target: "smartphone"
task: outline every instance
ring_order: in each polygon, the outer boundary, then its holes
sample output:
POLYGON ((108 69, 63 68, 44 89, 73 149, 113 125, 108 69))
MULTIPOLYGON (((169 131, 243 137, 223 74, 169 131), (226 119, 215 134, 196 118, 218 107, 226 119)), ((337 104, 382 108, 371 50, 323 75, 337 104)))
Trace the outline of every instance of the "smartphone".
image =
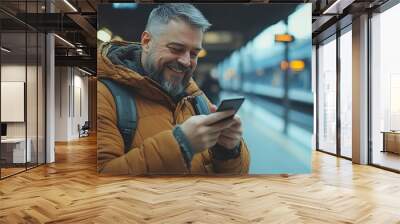
MULTIPOLYGON (((246 99, 243 97, 236 97, 234 98, 224 99, 220 104, 216 112, 220 112, 230 110, 234 110, 236 114, 239 109, 244 101, 246 99)), ((226 118, 220 120, 215 123, 217 123, 225 121, 233 118, 234 117, 234 113, 233 115, 226 118)))

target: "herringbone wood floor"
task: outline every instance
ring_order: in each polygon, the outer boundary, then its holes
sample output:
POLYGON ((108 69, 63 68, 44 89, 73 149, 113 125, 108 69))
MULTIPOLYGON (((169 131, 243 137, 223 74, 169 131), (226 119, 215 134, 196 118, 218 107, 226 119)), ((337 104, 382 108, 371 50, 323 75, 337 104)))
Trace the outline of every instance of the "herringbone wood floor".
POLYGON ((7 179, 0 181, 0 223, 173 223, 381 223, 400 223, 400 175, 372 167, 355 165, 348 161, 317 152, 313 156, 313 173, 305 175, 241 177, 218 178, 214 177, 110 177, 98 176, 96 172, 96 146, 94 136, 67 144, 57 144, 56 163, 40 167, 7 179))

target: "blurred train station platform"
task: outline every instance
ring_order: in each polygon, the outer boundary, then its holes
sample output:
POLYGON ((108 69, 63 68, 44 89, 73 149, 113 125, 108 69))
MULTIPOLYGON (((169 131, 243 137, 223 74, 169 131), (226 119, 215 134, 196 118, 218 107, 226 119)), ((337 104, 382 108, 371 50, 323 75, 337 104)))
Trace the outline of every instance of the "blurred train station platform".
MULTIPOLYGON (((312 130, 308 130, 304 128, 292 121, 288 125, 289 133, 284 133, 285 122, 282 113, 276 113, 277 110, 284 110, 283 106, 272 103, 254 96, 246 96, 245 101, 239 113, 243 124, 244 138, 251 152, 250 174, 266 174, 264 173, 274 174, 289 173, 287 174, 306 173, 311 172, 311 150, 310 150, 312 130)), ((222 98, 227 98, 237 96, 233 93, 227 93, 221 92, 222 98)), ((307 119, 312 123, 312 115, 303 115, 302 119, 307 119)))

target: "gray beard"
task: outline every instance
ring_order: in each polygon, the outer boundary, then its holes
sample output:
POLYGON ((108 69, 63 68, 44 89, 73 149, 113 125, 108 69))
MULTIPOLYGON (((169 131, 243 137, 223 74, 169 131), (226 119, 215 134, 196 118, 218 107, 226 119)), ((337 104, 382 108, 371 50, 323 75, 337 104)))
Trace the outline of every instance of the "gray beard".
POLYGON ((191 76, 189 75, 185 75, 185 77, 178 84, 174 84, 173 82, 166 80, 165 79, 163 72, 166 68, 166 66, 159 70, 156 68, 152 62, 154 61, 153 59, 154 55, 152 51, 149 54, 145 64, 143 65, 144 69, 148 75, 149 79, 150 78, 159 84, 163 90, 173 98, 175 99, 184 92, 185 88, 188 83, 191 76))
POLYGON ((171 97, 175 98, 183 93, 183 92, 185 88, 182 84, 182 82, 178 83, 180 84, 175 84, 171 81, 165 80, 164 76, 162 71, 158 71, 156 70, 153 72, 148 74, 150 75, 147 76, 159 84, 163 90, 167 92, 171 97))

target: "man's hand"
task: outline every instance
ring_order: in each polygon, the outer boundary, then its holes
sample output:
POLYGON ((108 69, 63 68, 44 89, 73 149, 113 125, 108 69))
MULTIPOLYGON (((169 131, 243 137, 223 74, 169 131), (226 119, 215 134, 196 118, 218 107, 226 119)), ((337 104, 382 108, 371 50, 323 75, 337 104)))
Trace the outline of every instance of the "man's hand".
MULTIPOLYGON (((235 115, 231 126, 223 130, 222 131, 217 141, 217 143, 227 149, 233 149, 240 143, 242 136, 242 129, 240 117, 237 115, 235 115)), ((217 109, 216 105, 212 105, 211 110, 211 112, 215 112, 217 109)))
MULTIPOLYGON (((219 139, 220 135, 224 129, 226 129, 236 123, 234 119, 230 119, 222 122, 217 122, 223 119, 233 115, 235 111, 225 111, 223 112, 217 112, 207 115, 201 115, 193 116, 181 124, 181 128, 185 135, 187 139, 190 143, 196 153, 211 147, 215 145, 219 139)), ((231 132, 228 132, 228 136, 231 136, 231 132)), ((224 142, 227 140, 223 140, 224 142)))
POLYGON ((231 126, 223 130, 220 135, 217 141, 217 143, 227 149, 234 149, 240 143, 242 136, 242 129, 240 117, 237 115, 235 115, 231 126))

